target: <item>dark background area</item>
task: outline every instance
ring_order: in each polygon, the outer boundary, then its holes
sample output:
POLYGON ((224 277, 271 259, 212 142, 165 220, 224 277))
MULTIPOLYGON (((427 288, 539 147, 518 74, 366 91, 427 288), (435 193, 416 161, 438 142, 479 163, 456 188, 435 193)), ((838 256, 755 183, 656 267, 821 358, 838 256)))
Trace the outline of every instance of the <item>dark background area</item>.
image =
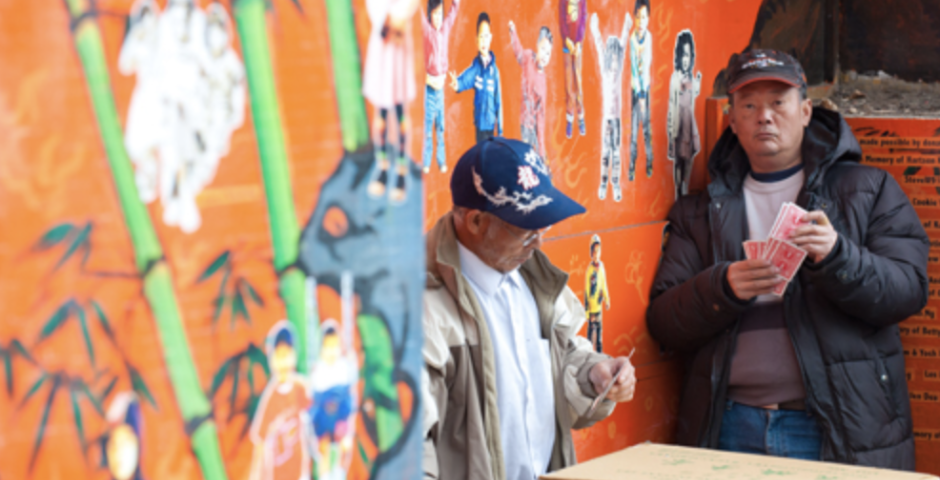
MULTIPOLYGON (((882 70, 903 80, 933 82, 940 81, 940 0, 764 0, 759 9, 748 48, 771 48, 787 52, 799 60, 804 67, 810 86, 834 81, 837 67, 843 72, 854 70, 861 74, 872 74, 882 70)), ((724 70, 715 79, 715 95, 724 95, 724 70)))
POLYGON ((940 81, 940 0, 840 0, 841 21, 839 41, 839 61, 842 71, 855 70, 861 73, 883 71, 909 81, 940 81))

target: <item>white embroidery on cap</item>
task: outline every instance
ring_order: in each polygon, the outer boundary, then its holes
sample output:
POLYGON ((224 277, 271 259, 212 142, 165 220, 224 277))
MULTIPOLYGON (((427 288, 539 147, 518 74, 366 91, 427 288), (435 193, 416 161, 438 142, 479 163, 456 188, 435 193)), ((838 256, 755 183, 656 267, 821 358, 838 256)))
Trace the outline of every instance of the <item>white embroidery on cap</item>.
POLYGON ((769 66, 782 66, 786 65, 783 62, 769 58, 761 57, 760 58, 756 58, 745 63, 741 68, 741 70, 749 69, 755 67, 761 68, 765 68, 769 66))
POLYGON ((496 206, 502 206, 508 204, 514 205, 516 210, 524 214, 529 214, 539 207, 547 205, 553 201, 553 199, 543 194, 533 198, 532 193, 513 191, 511 197, 507 192, 505 187, 500 187, 496 193, 492 195, 484 190, 482 177, 478 174, 475 169, 472 169, 474 185, 478 193, 496 206))
POLYGON ((524 158, 526 162, 537 170, 543 175, 548 176, 549 172, 547 166, 541 157, 536 153, 534 149, 530 149, 526 154, 524 158))
POLYGON ((518 179, 517 183, 522 186, 524 190, 530 190, 540 184, 540 180, 539 179, 530 166, 518 166, 518 179))

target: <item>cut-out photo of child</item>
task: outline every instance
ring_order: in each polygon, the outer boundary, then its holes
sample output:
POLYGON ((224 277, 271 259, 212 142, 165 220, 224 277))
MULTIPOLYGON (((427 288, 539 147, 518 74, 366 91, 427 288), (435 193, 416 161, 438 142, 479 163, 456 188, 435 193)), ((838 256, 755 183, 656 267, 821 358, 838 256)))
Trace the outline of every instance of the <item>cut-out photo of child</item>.
POLYGON ((632 24, 632 20, 629 13, 625 15, 623 27, 619 37, 611 35, 604 41, 600 33, 598 17, 596 13, 591 16, 590 27, 597 54, 597 60, 601 69, 603 110, 602 117, 602 145, 599 194, 599 200, 605 200, 609 179, 611 181, 614 201, 619 202, 622 198, 621 176, 622 168, 621 157, 622 135, 622 78, 629 34, 632 24))
POLYGON ((599 235, 594 234, 591 240, 590 247, 591 261, 586 269, 585 278, 584 304, 588 322, 587 337, 598 353, 602 353, 602 318, 604 309, 609 310, 611 305, 608 290, 604 265, 601 259, 601 241, 599 235))
POLYGON ((351 313, 342 328, 334 319, 326 319, 321 325, 321 344, 318 358, 312 369, 311 384, 313 403, 309 413, 312 422, 315 438, 316 459, 319 480, 345 480, 354 451, 355 421, 358 405, 357 384, 359 377, 359 363, 352 342, 352 329, 354 321, 351 313))
POLYGON ((495 62, 495 56, 490 50, 492 39, 492 27, 489 15, 485 11, 478 15, 477 26, 477 38, 478 54, 474 59, 472 64, 458 76, 454 71, 449 72, 451 87, 457 93, 473 88, 475 93, 474 104, 474 122, 476 130, 476 141, 480 142, 494 136, 502 136, 503 130, 503 112, 502 108, 500 74, 495 62))
POLYGON ((545 70, 549 63, 551 58, 553 38, 551 31, 545 25, 540 28, 536 45, 538 50, 524 49, 519 39, 514 22, 510 21, 509 25, 511 45, 514 55, 522 70, 521 140, 532 146, 543 159, 547 158, 545 147, 546 101, 546 75, 545 70))
POLYGON ((560 32, 565 70, 566 111, 566 138, 572 138, 572 125, 576 115, 578 119, 580 135, 585 135, 582 77, 582 45, 587 19, 587 0, 559 0, 559 12, 560 32))
POLYGON ((653 168, 653 155, 650 122, 650 109, 651 71, 653 40, 648 28, 650 17, 650 0, 636 0, 635 9, 635 29, 630 38, 631 77, 631 98, 632 116, 631 127, 630 164, 628 174, 629 180, 633 181, 636 161, 638 153, 637 138, 638 129, 642 126, 644 137, 647 167, 647 177, 651 177, 653 168))
POLYGON ((307 413, 310 403, 307 386, 297 370, 296 336, 292 327, 285 319, 276 323, 269 331, 265 346, 271 373, 271 377, 260 398, 249 432, 249 437, 254 446, 248 480, 272 480, 310 478, 310 451, 306 426, 309 421, 307 413))
POLYGON ((422 24, 426 73, 424 138, 423 151, 423 170, 425 174, 429 173, 434 155, 434 132, 437 134, 436 159, 441 173, 447 173, 445 153, 444 89, 448 68, 448 49, 449 37, 456 19, 460 0, 454 0, 445 18, 444 9, 444 0, 428 0, 426 15, 422 15, 422 24))
POLYGON ((686 28, 677 35, 674 55, 674 71, 671 77, 667 122, 667 136, 668 140, 667 157, 674 161, 674 181, 677 200, 680 196, 687 194, 695 156, 700 152, 701 146, 699 132, 695 116, 695 102, 700 92, 702 75, 700 71, 693 76, 695 61, 695 47, 692 32, 686 28))
POLYGON ((409 165, 407 142, 410 126, 406 106, 416 97, 416 85, 414 71, 414 47, 411 32, 411 20, 418 7, 418 0, 366 0, 366 9, 372 26, 367 48, 363 77, 363 95, 376 110, 372 126, 373 143, 376 147, 376 167, 367 190, 370 196, 377 198, 388 193, 390 201, 400 204, 406 200, 409 165), (398 134, 397 142, 390 142, 391 133, 389 127, 391 122, 395 122, 398 134), (390 190, 388 186, 392 181, 390 157, 395 157, 396 169, 393 186, 390 190))

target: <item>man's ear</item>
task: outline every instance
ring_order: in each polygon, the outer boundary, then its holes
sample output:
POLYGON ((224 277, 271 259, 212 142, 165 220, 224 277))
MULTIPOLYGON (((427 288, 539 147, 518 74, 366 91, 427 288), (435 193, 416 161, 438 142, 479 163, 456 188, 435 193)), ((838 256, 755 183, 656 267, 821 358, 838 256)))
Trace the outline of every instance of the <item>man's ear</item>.
POLYGON ((484 216, 482 211, 470 209, 465 212, 464 219, 465 226, 470 233, 474 235, 479 235, 483 230, 485 221, 484 216))
POLYGON ((735 123, 734 108, 733 104, 729 103, 728 108, 728 115, 729 125, 733 133, 737 135, 736 127, 735 123))
POLYGON ((801 116, 802 124, 804 128, 808 126, 810 122, 812 115, 813 108, 811 99, 807 98, 801 102, 801 116))

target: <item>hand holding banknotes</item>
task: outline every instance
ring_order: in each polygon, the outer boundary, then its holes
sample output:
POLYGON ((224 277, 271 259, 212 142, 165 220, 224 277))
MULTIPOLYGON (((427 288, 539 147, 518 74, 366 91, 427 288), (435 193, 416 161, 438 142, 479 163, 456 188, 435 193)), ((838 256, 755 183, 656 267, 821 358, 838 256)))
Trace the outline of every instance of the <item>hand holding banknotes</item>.
POLYGON ((819 262, 826 258, 834 247, 838 238, 838 234, 834 229, 824 212, 818 210, 810 212, 803 216, 803 221, 808 223, 795 229, 790 236, 790 242, 807 252, 808 256, 815 262, 819 262))

